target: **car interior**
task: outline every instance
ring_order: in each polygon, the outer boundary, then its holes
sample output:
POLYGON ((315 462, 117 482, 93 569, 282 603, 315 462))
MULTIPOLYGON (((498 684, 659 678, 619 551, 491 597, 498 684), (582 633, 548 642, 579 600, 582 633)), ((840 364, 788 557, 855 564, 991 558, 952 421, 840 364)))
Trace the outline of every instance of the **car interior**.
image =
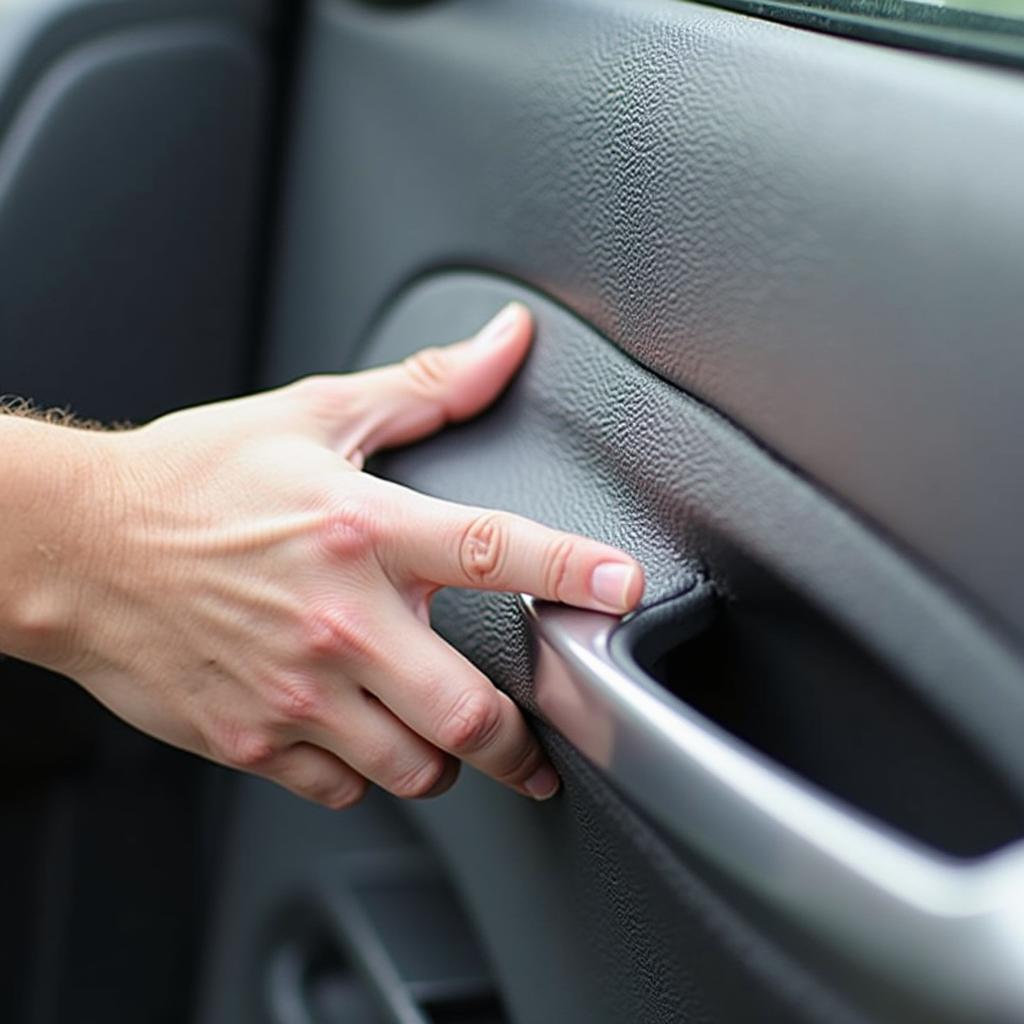
POLYGON ((622 547, 644 564, 648 584, 640 610, 623 620, 514 595, 447 589, 433 602, 432 626, 521 706, 564 781, 556 799, 535 805, 466 767, 453 790, 434 800, 402 801, 376 790, 354 809, 335 813, 137 734, 66 680, 10 658, 1 662, 0 1020, 20 1024, 708 1024, 1024 1022, 1024 9, 1019 0, 722 0, 0 0, 0 392, 116 425, 318 374, 377 366, 471 334, 510 299, 524 302, 536 318, 534 349, 506 394, 483 416, 373 460, 366 470, 443 499, 512 511, 622 547))

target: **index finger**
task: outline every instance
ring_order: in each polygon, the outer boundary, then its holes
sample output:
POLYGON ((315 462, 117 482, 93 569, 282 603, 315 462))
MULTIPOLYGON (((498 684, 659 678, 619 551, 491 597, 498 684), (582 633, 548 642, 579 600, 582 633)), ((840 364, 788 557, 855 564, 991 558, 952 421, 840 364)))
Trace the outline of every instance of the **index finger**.
POLYGON ((642 567, 626 553, 598 541, 553 529, 512 513, 465 506, 420 496, 415 502, 406 501, 402 524, 390 547, 395 570, 405 578, 436 585, 521 593, 589 609, 622 614, 637 606, 645 587, 642 567))

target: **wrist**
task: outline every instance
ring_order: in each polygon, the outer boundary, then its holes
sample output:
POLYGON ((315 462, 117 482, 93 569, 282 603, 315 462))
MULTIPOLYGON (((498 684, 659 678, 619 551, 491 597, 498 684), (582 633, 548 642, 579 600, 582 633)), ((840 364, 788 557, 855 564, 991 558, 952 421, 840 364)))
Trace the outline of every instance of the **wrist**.
POLYGON ((83 615, 86 603, 87 580, 93 567, 113 555, 105 522, 112 520, 120 486, 108 435, 13 417, 0 417, 0 477, 3 481, 0 514, 0 651, 70 674, 87 654, 83 615))

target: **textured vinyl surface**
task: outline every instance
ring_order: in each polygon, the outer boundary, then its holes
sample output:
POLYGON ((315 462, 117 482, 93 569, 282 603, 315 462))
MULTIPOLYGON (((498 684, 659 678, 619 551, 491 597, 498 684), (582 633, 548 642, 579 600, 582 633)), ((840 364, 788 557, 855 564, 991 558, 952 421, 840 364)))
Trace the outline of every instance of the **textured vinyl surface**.
POLYGON ((406 11, 375 11, 341 0, 319 0, 309 21, 284 231, 279 307, 267 372, 277 380, 302 367, 345 365, 374 315, 405 280, 436 266, 477 266, 507 273, 558 299, 646 365, 712 404, 918 553, 1024 636, 1024 538, 1016 512, 1024 502, 1019 420, 1024 376, 1024 190, 1024 76, 818 34, 675 0, 456 0, 406 11))
MULTIPOLYGON (((365 364, 396 360, 423 344, 466 334, 511 297, 529 303, 539 323, 534 351, 506 397, 482 419, 379 461, 375 470, 433 494, 513 510, 620 544, 640 556, 649 574, 648 604, 680 588, 699 571, 723 586, 741 583, 742 564, 750 560, 783 573, 790 584, 901 665, 920 700, 959 722, 1019 791, 1024 793, 1024 768, 1018 743, 1024 718, 1020 668, 994 637, 911 564, 715 413, 642 368, 562 308, 515 284, 480 274, 458 273, 428 278, 399 297, 360 357, 365 364)), ((559 799, 536 806, 469 770, 448 796, 400 806, 442 855, 472 917, 515 1024, 615 1024, 635 1020, 645 1024, 778 1022, 933 1024, 935 1016, 892 1004, 860 978, 851 984, 835 963, 818 963, 813 943, 756 914, 690 855, 672 848, 560 736, 540 729, 565 784, 559 799)), ((230 1024, 250 1020, 266 982, 260 950, 288 888, 311 864, 375 836, 361 812, 336 818, 254 781, 241 783, 199 1020, 230 1024)), ((507 597, 448 591, 435 599, 434 625, 526 708, 533 708, 530 658, 524 624, 507 597)))
MULTIPOLYGON (((373 364, 399 360, 429 339, 465 334, 513 297, 530 305, 539 323, 535 347, 520 377, 494 410, 475 422, 379 460, 379 471, 417 489, 464 503, 509 509, 561 528, 581 531, 628 550, 641 560, 647 573, 646 606, 686 588, 697 575, 708 576, 726 593, 743 586, 751 564, 781 579, 899 671, 924 701, 977 737, 985 749, 1024 789, 1024 762, 1019 741, 1024 724, 1024 682, 1018 660, 983 624, 872 532, 708 408, 635 364, 565 310, 517 285, 481 274, 443 274, 414 286, 381 323, 362 359, 373 364)), ((495 665, 517 649, 508 646, 510 598, 466 592, 440 594, 441 620, 460 644, 495 665)), ((500 673, 529 683, 524 665, 500 673)), ((529 706, 529 690, 522 687, 516 695, 529 706)))

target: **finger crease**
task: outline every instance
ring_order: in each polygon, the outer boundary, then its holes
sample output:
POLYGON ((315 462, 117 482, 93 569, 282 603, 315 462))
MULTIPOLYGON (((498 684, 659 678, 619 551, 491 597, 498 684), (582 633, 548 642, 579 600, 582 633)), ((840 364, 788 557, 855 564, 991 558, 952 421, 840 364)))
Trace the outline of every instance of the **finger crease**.
POLYGON ((569 570, 573 545, 569 539, 563 539, 557 543, 552 560, 550 579, 551 583, 550 591, 555 600, 559 601, 563 599, 564 589, 569 570))

